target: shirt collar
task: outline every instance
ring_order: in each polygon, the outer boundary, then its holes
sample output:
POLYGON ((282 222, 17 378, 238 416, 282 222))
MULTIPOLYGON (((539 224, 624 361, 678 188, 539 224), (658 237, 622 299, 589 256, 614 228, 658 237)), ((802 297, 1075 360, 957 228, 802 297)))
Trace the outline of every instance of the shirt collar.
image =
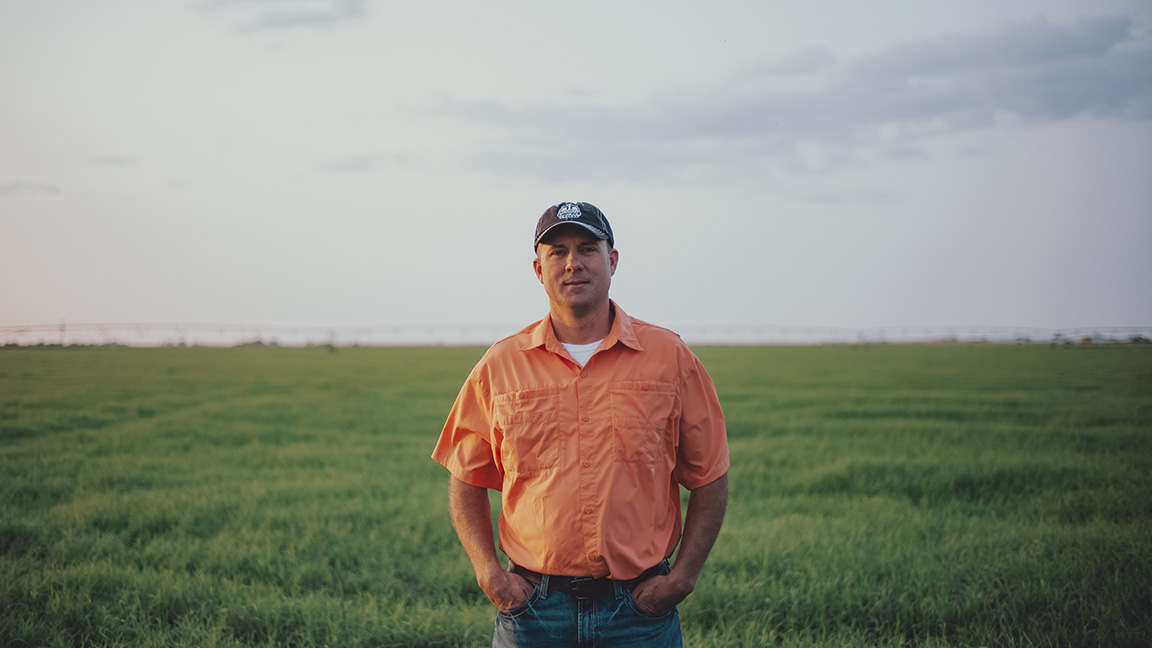
MULTIPOLYGON (((638 352, 643 350, 636 332, 636 321, 625 313, 614 301, 610 300, 611 306, 615 314, 612 326, 601 347, 605 349, 611 348, 618 342, 638 352)), ((525 350, 542 347, 556 354, 563 354, 563 345, 556 337, 551 322, 550 313, 531 330, 528 339, 520 349, 525 350)))

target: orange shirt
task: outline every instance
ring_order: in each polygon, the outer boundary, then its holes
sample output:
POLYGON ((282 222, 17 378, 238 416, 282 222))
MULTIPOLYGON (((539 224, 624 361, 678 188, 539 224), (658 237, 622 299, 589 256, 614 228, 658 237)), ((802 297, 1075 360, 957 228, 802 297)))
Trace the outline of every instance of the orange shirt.
POLYGON ((462 482, 503 492, 499 531, 501 549, 518 565, 546 574, 630 579, 672 554, 681 536, 680 485, 693 490, 725 475, 730 464, 724 420, 713 383, 700 362, 674 332, 629 317, 614 303, 615 318, 610 332, 583 369, 574 361, 555 336, 549 317, 492 346, 472 371, 455 402, 432 456, 462 482))

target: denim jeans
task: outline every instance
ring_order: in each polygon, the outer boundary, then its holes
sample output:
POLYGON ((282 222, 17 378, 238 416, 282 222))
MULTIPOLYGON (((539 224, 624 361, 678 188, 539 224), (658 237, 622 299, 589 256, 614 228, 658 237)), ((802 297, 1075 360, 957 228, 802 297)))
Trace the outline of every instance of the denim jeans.
MULTIPOLYGON (((548 576, 545 575, 525 603, 511 610, 498 612, 493 639, 493 648, 555 647, 562 648, 607 648, 624 647, 647 648, 680 648, 682 644, 679 616, 676 608, 662 615, 652 616, 640 609, 627 588, 615 583, 615 595, 611 597, 578 599, 561 592, 548 592, 548 576)), ((665 562, 663 573, 669 571, 665 562)))

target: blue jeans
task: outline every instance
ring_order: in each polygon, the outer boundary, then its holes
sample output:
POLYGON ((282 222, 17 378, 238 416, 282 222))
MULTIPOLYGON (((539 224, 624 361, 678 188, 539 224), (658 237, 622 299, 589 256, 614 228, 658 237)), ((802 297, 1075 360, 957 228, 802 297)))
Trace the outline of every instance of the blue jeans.
MULTIPOLYGON (((615 583, 615 595, 611 597, 578 599, 561 592, 548 592, 548 576, 545 575, 525 603, 511 610, 498 612, 493 639, 493 648, 545 647, 550 648, 607 648, 624 647, 647 648, 680 648, 682 644, 679 616, 676 608, 662 615, 652 616, 640 609, 627 588, 615 583)), ((662 573, 669 571, 665 562, 662 573)))

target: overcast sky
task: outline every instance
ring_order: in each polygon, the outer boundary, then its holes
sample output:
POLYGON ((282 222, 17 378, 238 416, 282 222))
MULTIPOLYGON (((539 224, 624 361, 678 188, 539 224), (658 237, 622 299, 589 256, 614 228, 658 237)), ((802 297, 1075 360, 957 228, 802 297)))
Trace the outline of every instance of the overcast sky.
POLYGON ((96 322, 213 322, 339 326, 421 323, 521 326, 542 316, 548 303, 531 269, 534 220, 552 203, 578 199, 599 205, 615 229, 620 258, 612 295, 633 315, 675 328, 709 325, 887 326, 972 325, 1059 327, 1152 325, 1152 39, 1148 0, 811 1, 386 2, 382 0, 3 0, 0 14, 0 325, 96 322))

